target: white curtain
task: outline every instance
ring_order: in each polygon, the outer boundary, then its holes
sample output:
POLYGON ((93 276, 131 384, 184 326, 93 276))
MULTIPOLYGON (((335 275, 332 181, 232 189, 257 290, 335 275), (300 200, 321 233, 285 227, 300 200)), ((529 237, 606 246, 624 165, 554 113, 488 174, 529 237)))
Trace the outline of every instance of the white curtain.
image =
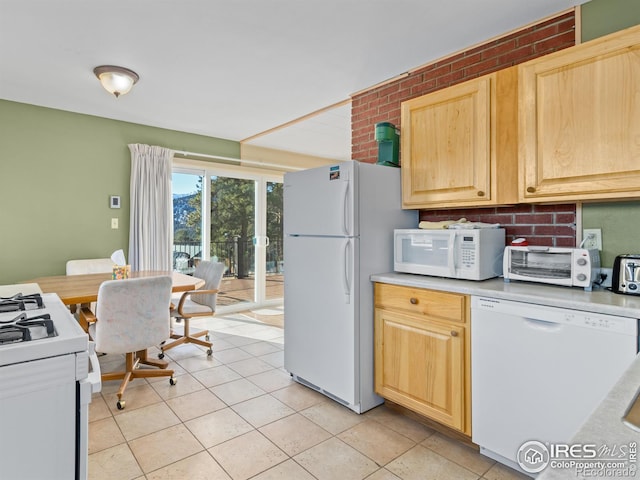
POLYGON ((172 269, 171 249, 172 245, 172 200, 171 193, 172 159, 175 151, 163 147, 140 144, 129 144, 129 148, 131 152, 130 213, 129 262, 133 271, 154 270, 163 270, 168 271, 172 269))

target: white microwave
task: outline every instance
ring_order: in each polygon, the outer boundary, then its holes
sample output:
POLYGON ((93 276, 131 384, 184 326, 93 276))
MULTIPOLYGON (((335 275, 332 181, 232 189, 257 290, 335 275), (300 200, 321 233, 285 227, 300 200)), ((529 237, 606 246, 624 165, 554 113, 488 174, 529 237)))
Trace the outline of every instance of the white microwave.
POLYGON ((496 277, 502 274, 503 255, 505 246, 505 230, 501 228, 485 228, 481 229, 458 229, 436 230, 414 229, 394 229, 394 271, 401 272, 469 280, 481 280, 496 277))
POLYGON ((582 287, 587 291, 591 291, 593 282, 598 281, 600 272, 600 258, 598 250, 590 250, 578 248, 560 247, 525 246, 506 246, 505 250, 503 271, 505 283, 511 280, 520 280, 564 286, 573 286, 582 287))

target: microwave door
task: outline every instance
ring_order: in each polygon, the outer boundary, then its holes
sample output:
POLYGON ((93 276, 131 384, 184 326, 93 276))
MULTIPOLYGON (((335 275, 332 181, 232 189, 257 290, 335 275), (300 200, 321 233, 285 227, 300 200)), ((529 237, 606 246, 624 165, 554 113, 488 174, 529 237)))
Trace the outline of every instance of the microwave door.
POLYGON ((453 232, 441 230, 421 230, 412 229, 408 230, 395 230, 395 247, 394 270, 400 272, 447 277, 451 277, 452 267, 451 255, 453 232))

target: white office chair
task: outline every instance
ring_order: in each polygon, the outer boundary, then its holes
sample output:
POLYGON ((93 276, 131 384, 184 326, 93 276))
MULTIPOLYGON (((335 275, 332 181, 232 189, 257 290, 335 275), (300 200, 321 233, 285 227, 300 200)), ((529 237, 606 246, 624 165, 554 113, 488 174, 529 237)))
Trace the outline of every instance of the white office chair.
POLYGON ((167 362, 149 359, 147 355, 147 348, 155 346, 166 340, 170 333, 170 312, 172 281, 171 276, 161 276, 105 281, 99 288, 96 314, 89 328, 89 332, 96 344, 96 351, 111 354, 126 354, 126 366, 125 371, 101 374, 102 382, 119 379, 123 379, 118 391, 117 409, 125 409, 125 401, 121 399, 127 386, 132 379, 149 377, 170 376, 170 385, 175 385, 174 371, 166 368, 167 362), (139 369, 139 364, 152 365, 161 369, 139 369))
POLYGON ((171 316, 184 322, 184 330, 182 335, 172 333, 171 337, 174 341, 161 346, 160 360, 164 357, 164 352, 183 343, 191 343, 207 347, 207 355, 212 356, 212 344, 209 337, 209 332, 205 330, 195 333, 191 333, 189 324, 190 318, 198 316, 212 316, 215 312, 217 297, 222 277, 225 270, 224 264, 207 261, 201 261, 197 266, 192 277, 204 280, 205 284, 201 289, 183 292, 176 307, 171 309, 171 316), (204 336, 205 340, 200 339, 204 336))

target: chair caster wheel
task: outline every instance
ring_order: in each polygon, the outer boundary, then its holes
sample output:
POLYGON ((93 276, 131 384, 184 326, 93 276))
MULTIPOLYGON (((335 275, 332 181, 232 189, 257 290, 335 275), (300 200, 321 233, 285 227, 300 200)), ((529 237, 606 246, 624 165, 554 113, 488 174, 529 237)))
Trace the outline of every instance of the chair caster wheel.
POLYGON ((210 336, 208 333, 205 337, 206 342, 207 341, 210 341, 210 336))
POLYGON ((164 356, 164 352, 163 354, 162 352, 158 354, 158 359, 163 359, 165 355, 164 356))
POLYGON ((208 354, 206 355, 210 357, 211 355, 212 357, 212 349, 208 349, 206 353, 208 354))
POLYGON ((178 380, 174 377, 170 377, 169 382, 171 386, 172 384, 172 386, 176 385, 177 381, 178 380))
POLYGON ((125 401, 123 400, 118 400, 116 405, 118 410, 123 410, 125 407, 125 401))

